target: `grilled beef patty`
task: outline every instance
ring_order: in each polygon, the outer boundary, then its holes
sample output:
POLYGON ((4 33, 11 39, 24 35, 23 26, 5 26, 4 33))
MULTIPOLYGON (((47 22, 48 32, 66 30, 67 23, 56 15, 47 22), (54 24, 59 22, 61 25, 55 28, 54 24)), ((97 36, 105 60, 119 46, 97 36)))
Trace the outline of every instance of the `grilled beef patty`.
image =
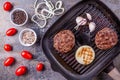
POLYGON ((103 29, 98 32, 95 37, 95 43, 98 48, 104 50, 109 49, 116 45, 118 41, 118 37, 116 32, 110 28, 107 28, 107 27, 103 29))
POLYGON ((61 31, 55 35, 53 39, 54 43, 53 45, 56 50, 62 53, 67 53, 68 52, 74 47, 75 43, 75 38, 73 33, 71 32, 73 31, 67 30, 63 30, 61 31))

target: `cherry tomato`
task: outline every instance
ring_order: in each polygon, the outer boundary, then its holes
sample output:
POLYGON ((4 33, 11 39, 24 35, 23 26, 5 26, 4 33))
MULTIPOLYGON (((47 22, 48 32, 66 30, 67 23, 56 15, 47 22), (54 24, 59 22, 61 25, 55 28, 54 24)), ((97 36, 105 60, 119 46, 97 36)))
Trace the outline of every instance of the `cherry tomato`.
POLYGON ((6 33, 7 36, 12 36, 16 34, 17 33, 17 29, 13 28, 11 28, 7 30, 6 33))
POLYGON ((44 67, 44 64, 42 63, 38 63, 36 67, 37 72, 38 71, 42 71, 44 67))
POLYGON ((11 66, 15 61, 16 60, 12 57, 8 57, 4 62, 4 66, 11 66))
POLYGON ((5 11, 9 11, 12 10, 13 7, 11 3, 9 2, 5 2, 3 6, 3 7, 5 11))
POLYGON ((30 59, 28 60, 32 59, 33 56, 32 55, 29 51, 22 51, 21 54, 22 57, 26 59, 30 59))
POLYGON ((7 51, 12 51, 12 46, 9 44, 5 44, 4 46, 4 50, 7 51))
POLYGON ((21 66, 17 69, 16 70, 15 72, 16 76, 20 76, 25 74, 27 71, 27 67, 25 66, 21 66))

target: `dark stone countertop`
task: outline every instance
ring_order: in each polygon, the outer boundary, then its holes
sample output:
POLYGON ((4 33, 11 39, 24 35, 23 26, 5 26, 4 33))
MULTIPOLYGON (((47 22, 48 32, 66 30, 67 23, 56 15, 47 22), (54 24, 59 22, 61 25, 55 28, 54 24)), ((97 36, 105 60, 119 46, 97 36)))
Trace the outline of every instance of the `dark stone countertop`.
MULTIPOLYGON (((40 40, 40 39, 44 33, 48 28, 49 27, 61 16, 56 16, 52 19, 48 21, 48 24, 45 29, 39 29, 38 26, 30 21, 24 26, 22 27, 17 27, 11 24, 9 17, 10 13, 3 10, 3 3, 7 0, 0 0, 0 34, 0 56, 1 54, 0 59, 0 80, 67 80, 62 75, 58 73, 53 71, 50 66, 50 64, 48 60, 45 56, 43 52, 41 51, 40 40), (18 38, 19 32, 25 28, 30 28, 34 29, 37 33, 39 37, 37 42, 34 46, 30 47, 25 47, 20 44, 18 38), (28 67, 28 73, 25 75, 20 77, 16 77, 15 74, 14 74, 17 67, 22 66, 20 65, 24 65, 28 67), (34 59, 29 61, 24 59, 20 56, 20 52, 23 50, 28 50, 34 55, 34 59), (12 56, 16 58, 16 62, 13 66, 9 67, 5 67, 3 66, 3 62, 8 56, 12 56), (5 35, 6 29, 13 27, 14 27, 18 29, 18 34, 14 36, 10 37, 8 37, 5 35), (45 70, 41 72, 37 72, 35 69, 38 62, 44 62, 45 66, 45 70), (5 43, 8 43, 12 45, 13 47, 13 51, 9 52, 4 51, 3 47, 5 43)), ((33 14, 34 14, 34 10, 33 5, 35 0, 8 0, 13 3, 15 9, 19 7, 25 9, 28 13, 30 19, 33 14)), ((114 11, 116 15, 120 18, 120 0, 100 0, 102 1, 113 11, 114 11)), ((74 5, 81 0, 62 0, 64 4, 65 10, 65 12, 74 5)), ((119 70, 120 68, 120 64, 119 59, 120 61, 120 55, 114 60, 115 65, 119 70)), ((104 76, 103 74, 99 76, 100 80, 110 80, 110 79, 104 72, 104 76)), ((56 0, 52 0, 52 2, 58 1, 56 0)), ((38 1, 42 1, 44 0, 40 0, 38 1)))

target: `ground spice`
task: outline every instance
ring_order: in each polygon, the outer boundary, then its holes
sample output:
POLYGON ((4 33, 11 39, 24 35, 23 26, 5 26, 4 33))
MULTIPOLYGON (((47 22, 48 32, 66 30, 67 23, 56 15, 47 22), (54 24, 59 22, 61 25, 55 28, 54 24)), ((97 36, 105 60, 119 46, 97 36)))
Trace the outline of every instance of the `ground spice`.
POLYGON ((23 24, 24 23, 26 19, 26 15, 24 11, 17 10, 13 12, 13 22, 16 24, 23 24))

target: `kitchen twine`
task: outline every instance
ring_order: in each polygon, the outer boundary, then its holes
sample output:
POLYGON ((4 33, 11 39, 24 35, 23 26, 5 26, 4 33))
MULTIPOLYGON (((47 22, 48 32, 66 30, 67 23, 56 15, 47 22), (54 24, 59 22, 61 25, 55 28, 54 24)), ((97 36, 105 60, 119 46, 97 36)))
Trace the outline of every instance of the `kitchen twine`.
POLYGON ((41 2, 37 4, 38 0, 36 0, 34 4, 35 12, 36 13, 32 16, 31 20, 37 24, 40 28, 44 28, 45 27, 47 23, 47 19, 49 19, 56 15, 56 16, 59 15, 63 14, 64 12, 64 8, 61 6, 63 5, 62 1, 57 1, 54 7, 53 3, 50 1, 44 0, 44 2, 41 2), (47 9, 43 8, 40 12, 39 9, 41 6, 41 5, 45 5, 49 8, 47 9), (35 20, 35 16, 38 20, 42 20, 44 23, 43 24, 37 23, 39 22, 35 20), (47 13, 47 15, 43 14, 46 13, 47 13))

